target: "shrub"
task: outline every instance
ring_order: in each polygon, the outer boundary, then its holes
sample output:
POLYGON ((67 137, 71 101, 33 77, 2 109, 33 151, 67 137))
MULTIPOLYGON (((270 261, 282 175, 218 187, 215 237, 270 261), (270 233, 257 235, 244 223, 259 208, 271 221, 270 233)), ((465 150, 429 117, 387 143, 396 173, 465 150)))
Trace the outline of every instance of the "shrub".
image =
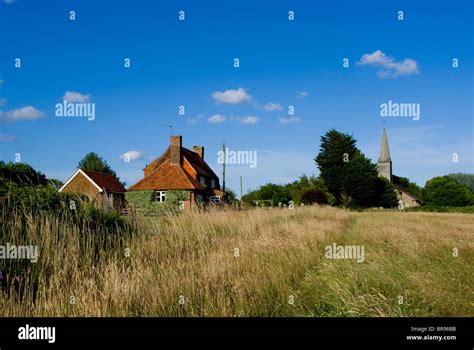
POLYGON ((444 176, 440 177, 436 177, 428 181, 422 191, 422 199, 426 205, 443 206, 449 206, 460 207, 469 205, 473 203, 473 194, 467 187, 461 184, 454 179, 448 176, 444 176))
POLYGON ((318 189, 311 189, 313 190, 308 190, 303 193, 301 199, 302 203, 307 204, 311 204, 315 203, 322 204, 328 204, 328 200, 326 194, 322 191, 318 189))

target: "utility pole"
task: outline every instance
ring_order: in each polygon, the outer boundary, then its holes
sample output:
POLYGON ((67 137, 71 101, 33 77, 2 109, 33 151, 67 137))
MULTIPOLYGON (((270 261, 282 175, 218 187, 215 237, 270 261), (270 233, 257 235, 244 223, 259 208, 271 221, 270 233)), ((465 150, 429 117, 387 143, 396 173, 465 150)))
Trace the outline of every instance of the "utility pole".
POLYGON ((242 176, 240 176, 240 207, 242 207, 242 176))
POLYGON ((222 146, 223 154, 223 158, 224 156, 223 163, 223 191, 225 194, 225 172, 226 156, 225 144, 224 142, 222 146))

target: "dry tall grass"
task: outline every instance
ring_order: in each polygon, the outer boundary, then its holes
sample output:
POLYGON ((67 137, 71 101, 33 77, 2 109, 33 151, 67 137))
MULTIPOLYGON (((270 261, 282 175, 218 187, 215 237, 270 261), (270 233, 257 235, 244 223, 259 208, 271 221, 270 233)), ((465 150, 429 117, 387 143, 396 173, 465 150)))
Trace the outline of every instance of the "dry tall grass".
POLYGON ((6 316, 337 316, 474 315, 472 266, 474 262, 473 245, 474 219, 470 214, 453 214, 370 212, 357 213, 329 207, 305 207, 294 209, 256 209, 244 211, 218 210, 207 212, 185 212, 178 216, 144 219, 140 222, 139 233, 120 244, 97 248, 97 241, 83 236, 92 234, 79 225, 61 221, 52 213, 43 215, 35 221, 31 216, 24 227, 14 222, 19 218, 8 218, 8 238, 10 243, 26 242, 39 245, 40 259, 34 268, 38 276, 36 299, 32 299, 32 284, 25 284, 0 295, 0 315, 6 316), (324 246, 334 243, 365 245, 365 261, 361 264, 351 260, 329 260, 324 258, 324 246), (459 257, 452 257, 453 247, 459 248, 459 257), (398 303, 400 294, 404 297, 403 304, 398 303))

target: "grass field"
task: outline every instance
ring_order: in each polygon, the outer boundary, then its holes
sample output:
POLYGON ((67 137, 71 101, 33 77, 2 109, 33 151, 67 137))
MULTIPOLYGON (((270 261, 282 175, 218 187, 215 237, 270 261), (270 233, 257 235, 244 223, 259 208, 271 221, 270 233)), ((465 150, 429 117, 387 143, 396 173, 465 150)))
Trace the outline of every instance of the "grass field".
POLYGON ((91 238, 94 233, 78 224, 59 219, 52 213, 44 214, 38 219, 3 218, 3 242, 27 241, 40 247, 40 259, 23 273, 35 277, 35 284, 19 275, 15 286, 0 294, 0 316, 474 316, 474 218, 473 214, 378 211, 353 212, 330 207, 301 207, 294 210, 283 209, 217 210, 206 212, 187 212, 177 216, 140 219, 138 234, 124 238, 120 245, 91 238), (365 259, 362 263, 349 259, 326 259, 325 246, 333 244, 364 246, 365 259), (452 256, 456 247, 459 256, 452 256))

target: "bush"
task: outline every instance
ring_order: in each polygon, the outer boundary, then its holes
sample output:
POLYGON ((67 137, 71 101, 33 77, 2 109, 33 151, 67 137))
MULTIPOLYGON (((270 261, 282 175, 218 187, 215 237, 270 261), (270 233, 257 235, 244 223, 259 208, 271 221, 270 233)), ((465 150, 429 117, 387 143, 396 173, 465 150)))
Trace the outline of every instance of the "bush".
POLYGON ((448 176, 443 176, 441 177, 436 177, 428 181, 422 191, 422 196, 423 202, 427 205, 460 207, 469 205, 473 203, 473 194, 467 187, 461 184, 454 179, 448 176))
POLYGON ((397 207, 398 203, 397 196, 394 187, 386 178, 382 177, 378 177, 376 181, 376 201, 375 205, 378 207, 389 208, 393 208, 397 207))
POLYGON ((328 200, 326 194, 322 191, 318 189, 311 189, 313 190, 308 190, 303 193, 301 198, 301 202, 304 204, 311 204, 315 203, 322 204, 328 204, 328 200))
POLYGON ((179 202, 185 200, 189 200, 189 191, 171 190, 166 191, 166 198, 164 203, 154 201, 155 190, 142 190, 140 191, 128 191, 125 195, 127 202, 133 205, 141 212, 145 215, 157 215, 169 212, 175 212, 179 211, 179 202))

